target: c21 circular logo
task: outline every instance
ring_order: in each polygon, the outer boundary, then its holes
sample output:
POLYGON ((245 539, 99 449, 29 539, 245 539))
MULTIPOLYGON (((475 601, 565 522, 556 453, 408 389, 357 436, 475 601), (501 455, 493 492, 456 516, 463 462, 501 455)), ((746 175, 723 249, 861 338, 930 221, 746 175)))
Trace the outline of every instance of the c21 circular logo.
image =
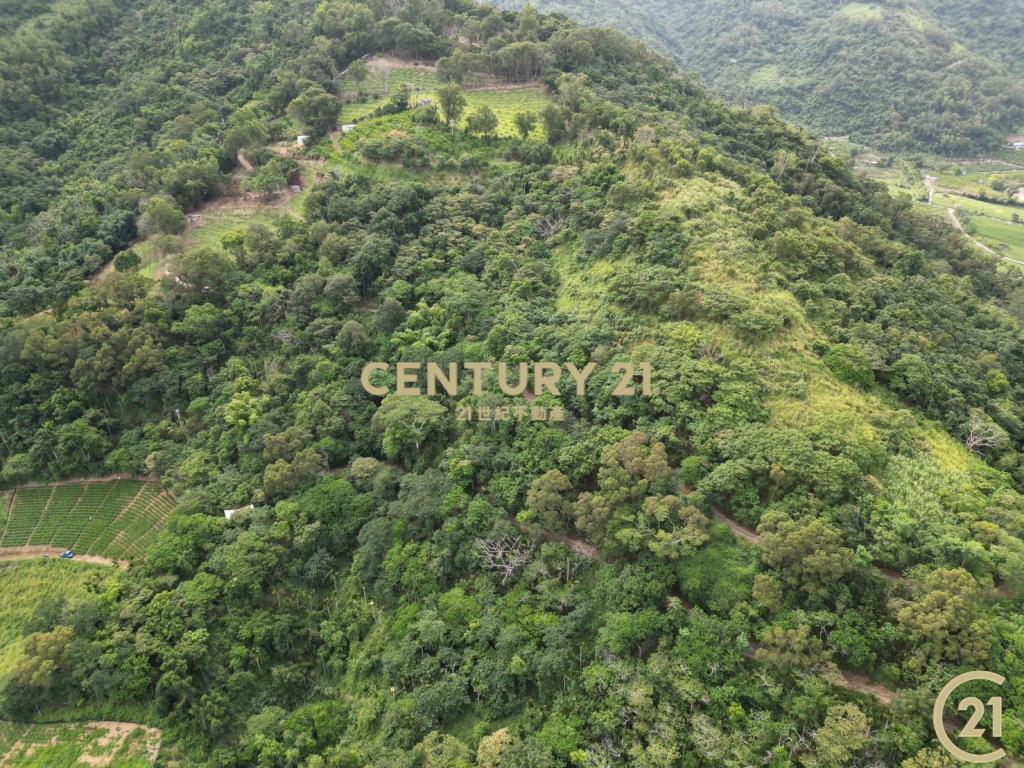
MULTIPOLYGON (((982 671, 973 671, 958 675, 947 683, 939 693, 933 707, 933 726, 937 737, 941 745, 956 758, 967 763, 985 763, 998 760, 1006 756, 1005 750, 1001 748, 984 754, 976 754, 965 751, 952 741, 945 727, 943 713, 946 703, 955 690, 965 683, 976 681, 988 681, 1000 687, 1006 679, 997 673, 982 671)), ((963 738, 984 737, 986 733, 995 738, 1002 738, 1002 696, 992 696, 985 703, 975 696, 969 696, 957 701, 957 710, 964 712, 971 711, 966 724, 957 735, 963 738), (991 712, 991 732, 978 726, 985 714, 987 707, 991 712)))

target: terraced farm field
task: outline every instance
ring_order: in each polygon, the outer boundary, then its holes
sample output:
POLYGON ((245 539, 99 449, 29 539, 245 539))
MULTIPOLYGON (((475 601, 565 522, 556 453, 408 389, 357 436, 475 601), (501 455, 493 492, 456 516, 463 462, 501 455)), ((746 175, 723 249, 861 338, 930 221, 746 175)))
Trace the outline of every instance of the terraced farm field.
MULTIPOLYGON (((516 132, 513 120, 517 112, 530 112, 539 113, 550 101, 540 86, 514 87, 476 90, 466 92, 467 107, 466 111, 467 115, 477 108, 484 105, 491 106, 498 118, 499 122, 497 133, 502 136, 515 136, 516 132)), ((538 121, 531 134, 532 138, 543 139, 545 131, 538 121)))
POLYGON ((147 768, 155 764, 160 748, 161 735, 159 730, 136 724, 101 721, 47 725, 39 724, 22 724, 0 721, 0 768, 68 768, 81 765, 102 768, 147 768))
POLYGON ((124 561, 142 552, 162 528, 173 507, 173 500, 158 483, 140 480, 118 479, 25 487, 9 492, 1 507, 3 522, 0 531, 0 548, 33 547, 48 546, 124 561))
POLYGON ((415 93, 435 90, 440 83, 437 77, 433 66, 418 66, 411 62, 398 62, 383 58, 378 58, 367 61, 367 76, 362 82, 346 76, 340 80, 338 90, 341 97, 346 101, 355 102, 386 98, 403 86, 408 86, 415 93))
MULTIPOLYGON (((402 86, 409 86, 413 104, 424 98, 436 102, 436 90, 442 84, 431 65, 422 65, 381 57, 367 62, 368 77, 360 82, 346 77, 339 82, 339 94, 345 102, 339 122, 346 123, 360 120, 388 101, 389 96, 402 86)), ((513 118, 516 112, 539 112, 549 101, 539 84, 504 84, 493 78, 478 76, 468 78, 462 85, 467 102, 467 108, 462 120, 463 128, 466 116, 476 108, 486 104, 494 110, 499 119, 498 134, 504 136, 515 136, 513 118)), ((538 125, 534 130, 533 138, 543 138, 543 129, 538 125)))

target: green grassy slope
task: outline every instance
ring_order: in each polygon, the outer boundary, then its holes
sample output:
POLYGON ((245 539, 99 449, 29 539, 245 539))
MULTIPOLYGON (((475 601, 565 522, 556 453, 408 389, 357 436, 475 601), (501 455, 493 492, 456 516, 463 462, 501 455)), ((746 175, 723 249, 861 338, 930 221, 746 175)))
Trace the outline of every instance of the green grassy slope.
POLYGON ((5 680, 23 656, 24 635, 37 630, 55 615, 74 610, 85 600, 95 601, 96 595, 109 582, 112 572, 108 568, 80 563, 51 560, 47 561, 11 562, 0 563, 0 592, 4 597, 0 611, 0 679, 5 680))

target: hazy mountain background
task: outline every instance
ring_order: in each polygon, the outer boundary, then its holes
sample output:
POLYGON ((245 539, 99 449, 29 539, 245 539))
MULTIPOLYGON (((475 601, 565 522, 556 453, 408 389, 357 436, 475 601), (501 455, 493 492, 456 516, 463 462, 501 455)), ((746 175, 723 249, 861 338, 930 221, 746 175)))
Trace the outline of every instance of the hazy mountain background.
MULTIPOLYGON (((561 13, 588 24, 608 26, 641 38, 688 69, 695 70, 710 87, 733 102, 766 102, 823 135, 848 134, 855 140, 892 150, 922 150, 950 154, 974 154, 1001 146, 1006 135, 1024 125, 1024 92, 1019 69, 1024 49, 1024 10, 1018 0, 912 0, 876 4, 822 0, 642 0, 625 4, 611 0, 542 0, 534 5, 543 11, 561 13)), ((504 0, 498 5, 511 8, 527 5, 519 0, 504 0)))

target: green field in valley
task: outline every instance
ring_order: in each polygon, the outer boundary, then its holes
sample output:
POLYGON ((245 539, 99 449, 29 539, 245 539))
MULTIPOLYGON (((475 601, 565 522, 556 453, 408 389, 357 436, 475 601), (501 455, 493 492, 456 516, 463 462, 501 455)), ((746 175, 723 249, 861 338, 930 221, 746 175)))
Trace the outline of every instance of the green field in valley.
POLYGON ((955 209, 958 213, 966 230, 973 236, 1006 257, 1019 261, 1024 261, 1024 208, 981 201, 963 196, 944 193, 936 193, 933 198, 933 205, 955 209))
POLYGON ((984 201, 961 195, 938 192, 933 196, 933 204, 960 209, 970 214, 984 216, 1012 222, 1015 214, 1024 221, 1024 207, 1019 207, 984 201))
POLYGON ((0 529, 0 547, 48 546, 116 559, 127 559, 142 552, 162 529, 175 503, 158 483, 148 481, 116 480, 25 487, 16 489, 9 494, 3 512, 3 523, 0 529))
POLYGON ((1024 169, 1013 169, 1001 164, 985 165, 974 171, 966 171, 962 168, 957 168, 953 170, 942 170, 937 175, 939 187, 961 190, 966 193, 975 194, 983 194, 990 197, 998 197, 1008 191, 1024 186, 1024 169))
POLYGON ((971 220, 971 225, 975 231, 975 236, 1009 258, 1020 261, 1024 261, 1024 225, 984 216, 974 216, 971 220))
MULTIPOLYGON (((935 158, 921 158, 914 162, 898 158, 886 166, 860 165, 859 169, 863 174, 885 184, 893 194, 909 194, 919 209, 943 215, 947 209, 953 209, 967 232, 977 240, 1010 260, 1005 264, 1016 268, 1015 261, 1024 261, 1024 205, 1015 204, 1014 198, 1024 186, 1024 170, 1014 168, 1008 163, 983 162, 955 164, 935 158), (923 179, 926 174, 934 178, 935 189, 930 206, 926 203, 928 191, 923 179), (1007 198, 1005 203, 990 201, 1001 197, 1007 198), (983 195, 990 200, 978 200, 973 195, 983 195)), ((859 159, 868 156, 862 151, 854 150, 859 159)))

